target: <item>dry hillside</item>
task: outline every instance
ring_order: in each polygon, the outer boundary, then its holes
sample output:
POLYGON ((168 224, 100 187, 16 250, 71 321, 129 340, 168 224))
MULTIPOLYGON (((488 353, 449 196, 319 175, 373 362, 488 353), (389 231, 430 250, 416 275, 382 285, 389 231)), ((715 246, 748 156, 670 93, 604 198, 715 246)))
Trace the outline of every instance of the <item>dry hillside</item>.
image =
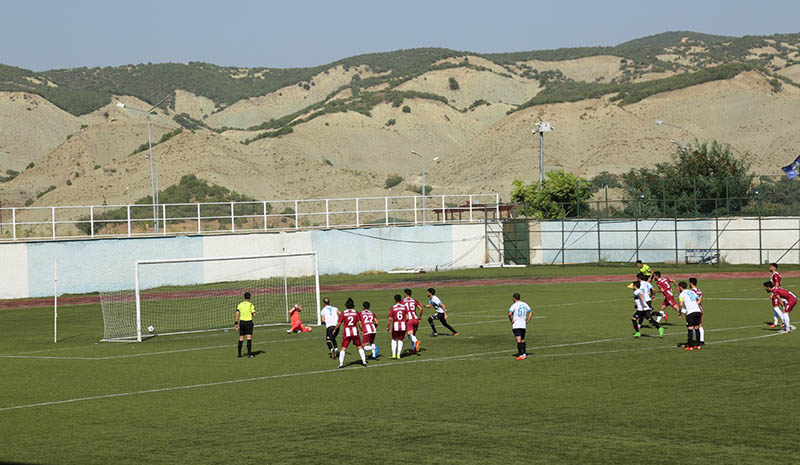
POLYGON ((281 199, 386 195, 385 180, 396 174, 405 179, 392 193, 407 193, 420 184, 420 159, 411 154, 412 149, 425 157, 429 183, 436 193, 498 192, 507 200, 513 178, 534 179, 538 176, 538 139, 530 134, 538 121, 550 121, 557 130, 545 137, 546 170, 562 168, 589 178, 604 170, 616 173, 670 159, 676 152, 669 139, 728 142, 742 156, 748 152, 756 174, 774 174, 800 150, 800 131, 795 117, 800 106, 800 35, 759 38, 725 38, 692 33, 667 33, 611 47, 482 55, 438 49, 418 49, 355 57, 317 68, 294 70, 223 68, 205 64, 137 65, 134 71, 164 74, 153 95, 140 94, 133 68, 35 72, 0 66, 0 177, 1 205, 125 204, 150 194, 150 168, 144 152, 133 153, 147 141, 145 115, 116 106, 117 101, 143 110, 166 94, 173 98, 152 115, 152 132, 161 190, 188 173, 258 199, 281 199), (192 86, 171 85, 172 73, 197 73, 192 86), (106 87, 86 91, 86 73, 106 87), (688 129, 687 134, 670 126, 655 126, 655 119, 688 129), (103 72, 116 72, 104 82, 103 72))

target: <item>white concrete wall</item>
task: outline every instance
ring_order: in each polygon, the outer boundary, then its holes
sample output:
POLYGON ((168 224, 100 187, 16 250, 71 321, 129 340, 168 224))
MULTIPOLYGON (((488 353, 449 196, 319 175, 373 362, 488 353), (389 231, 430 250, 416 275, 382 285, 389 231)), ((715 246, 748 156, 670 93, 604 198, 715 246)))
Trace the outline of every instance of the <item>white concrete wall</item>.
MULTIPOLYGON (((4 244, 0 249, 0 299, 21 298, 29 297, 28 280, 28 259, 27 244, 4 244)), ((51 264, 51 275, 53 270, 51 264)))

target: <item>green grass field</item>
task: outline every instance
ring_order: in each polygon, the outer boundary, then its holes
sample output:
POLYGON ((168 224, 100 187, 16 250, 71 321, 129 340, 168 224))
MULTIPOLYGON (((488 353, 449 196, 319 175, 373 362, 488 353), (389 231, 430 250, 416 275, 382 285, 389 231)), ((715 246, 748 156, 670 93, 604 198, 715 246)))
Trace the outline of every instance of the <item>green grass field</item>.
MULTIPOLYGON (((340 371, 328 356, 320 327, 307 334, 285 334, 285 327, 256 329, 254 350, 263 351, 254 359, 237 359, 234 332, 158 337, 139 344, 97 343, 103 334, 99 304, 65 307, 59 310, 59 343, 52 344, 52 308, 0 310, 0 393, 0 461, 52 464, 163 463, 433 463, 437 464, 534 463, 713 463, 792 464, 800 462, 800 422, 797 415, 797 390, 800 383, 800 332, 781 336, 764 325, 771 317, 770 303, 758 280, 702 280, 707 346, 700 352, 686 352, 675 347, 686 338, 686 330, 673 311, 663 340, 650 328, 643 339, 632 339, 630 290, 620 283, 599 283, 439 288, 439 293, 460 336, 431 338, 429 326, 422 324, 422 354, 389 360, 389 336, 379 331, 380 358, 367 368, 354 364, 340 371), (515 345, 505 313, 516 290, 534 309, 535 317, 528 331, 529 360, 514 360, 515 345)), ((327 294, 339 308, 349 295, 359 303, 369 299, 383 324, 394 290, 327 294)), ((492 269, 456 275, 460 277, 488 277, 492 269)), ((800 279, 784 279, 784 287, 798 290, 800 279)), ((323 278, 323 283, 345 284, 346 277, 323 278)), ((417 298, 425 296, 423 280, 414 290, 417 298)), ((357 362, 358 354, 351 347, 346 361, 357 362)), ((448 276, 429 273, 425 277, 440 280, 448 276)), ((611 268, 606 273, 631 271, 611 268)))

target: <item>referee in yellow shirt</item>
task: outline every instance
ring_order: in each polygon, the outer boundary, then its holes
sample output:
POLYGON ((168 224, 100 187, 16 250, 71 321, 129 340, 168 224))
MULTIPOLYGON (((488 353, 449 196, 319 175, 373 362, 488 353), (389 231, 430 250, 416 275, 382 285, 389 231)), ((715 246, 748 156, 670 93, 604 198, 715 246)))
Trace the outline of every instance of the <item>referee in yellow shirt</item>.
POLYGON ((254 358, 255 356, 252 352, 252 337, 254 325, 253 319, 256 315, 255 306, 250 302, 251 296, 250 292, 244 292, 244 300, 238 305, 235 314, 235 324, 234 329, 239 330, 238 357, 242 357, 242 347, 245 335, 247 339, 247 358, 254 358))
POLYGON ((652 277, 651 267, 647 264, 643 263, 642 260, 638 260, 637 259, 636 264, 639 269, 639 273, 643 274, 645 276, 645 280, 651 283, 652 277))

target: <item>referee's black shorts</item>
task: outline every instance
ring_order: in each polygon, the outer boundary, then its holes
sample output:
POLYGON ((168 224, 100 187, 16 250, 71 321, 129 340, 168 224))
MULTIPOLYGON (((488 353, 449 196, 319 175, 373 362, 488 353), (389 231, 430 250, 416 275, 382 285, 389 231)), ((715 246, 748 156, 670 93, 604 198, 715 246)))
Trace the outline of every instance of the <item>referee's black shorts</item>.
POLYGON ((253 333, 254 323, 251 319, 250 321, 240 321, 239 324, 239 334, 240 336, 247 335, 252 335, 253 333))
POLYGON ((515 337, 519 337, 524 340, 526 332, 526 328, 513 328, 513 333, 515 337))

